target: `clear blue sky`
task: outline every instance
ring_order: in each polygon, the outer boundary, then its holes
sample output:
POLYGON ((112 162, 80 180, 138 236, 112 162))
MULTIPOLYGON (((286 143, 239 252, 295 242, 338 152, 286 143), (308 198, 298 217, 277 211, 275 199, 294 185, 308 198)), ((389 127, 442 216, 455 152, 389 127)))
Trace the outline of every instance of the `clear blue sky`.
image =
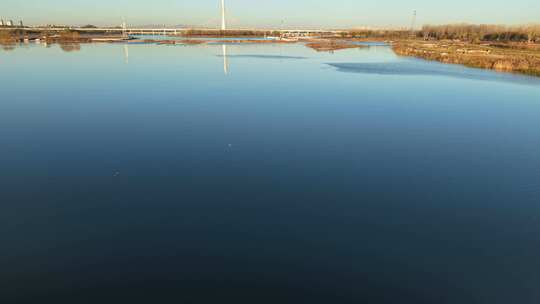
MULTIPOLYGON (((353 27, 358 26, 410 26, 413 10, 418 10, 418 24, 454 23, 458 22, 510 24, 540 23, 540 0, 448 0, 444 1, 428 0, 376 0, 370 1, 354 0, 226 0, 230 24, 237 27, 252 26, 280 26, 281 20, 285 20, 285 26, 353 27)), ((123 15, 131 25, 164 24, 170 25, 183 24, 206 26, 218 25, 219 0, 0 0, 0 16, 5 19, 24 20, 26 24, 56 23, 75 24, 118 25, 123 15)))

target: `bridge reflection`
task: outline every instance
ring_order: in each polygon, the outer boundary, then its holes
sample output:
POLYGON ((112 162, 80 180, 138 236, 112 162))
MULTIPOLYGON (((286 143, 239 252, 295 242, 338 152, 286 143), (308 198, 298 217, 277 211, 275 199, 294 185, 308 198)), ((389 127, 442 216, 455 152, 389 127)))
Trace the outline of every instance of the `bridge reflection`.
POLYGON ((126 64, 129 64, 129 49, 128 44, 124 44, 124 59, 126 64))
MULTIPOLYGON (((222 49, 223 65, 223 69, 224 75, 229 75, 230 71, 228 53, 228 45, 224 44, 222 44, 222 49)), ((125 64, 129 64, 129 45, 127 42, 123 47, 123 56, 125 64)))
POLYGON ((223 43, 222 48, 223 62, 223 66, 224 74, 227 75, 229 74, 229 64, 227 54, 227 45, 223 43))

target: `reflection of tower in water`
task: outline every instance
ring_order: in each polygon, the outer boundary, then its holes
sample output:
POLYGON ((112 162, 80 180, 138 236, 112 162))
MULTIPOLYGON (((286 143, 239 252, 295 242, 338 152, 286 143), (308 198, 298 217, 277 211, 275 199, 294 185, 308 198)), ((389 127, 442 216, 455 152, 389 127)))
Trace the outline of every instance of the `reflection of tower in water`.
POLYGON ((223 56, 224 74, 227 75, 229 74, 229 67, 227 53, 227 45, 223 44, 222 47, 223 56))
POLYGON ((129 51, 128 44, 124 44, 124 55, 125 63, 128 64, 129 64, 129 51))

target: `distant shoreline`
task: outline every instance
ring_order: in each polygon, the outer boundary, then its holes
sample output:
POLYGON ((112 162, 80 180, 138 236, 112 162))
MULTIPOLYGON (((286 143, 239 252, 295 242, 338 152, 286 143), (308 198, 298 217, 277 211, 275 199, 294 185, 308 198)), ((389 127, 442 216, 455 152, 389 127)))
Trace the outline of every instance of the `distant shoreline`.
MULTIPOLYGON (((389 43, 396 54, 402 56, 409 56, 451 64, 460 64, 471 67, 496 70, 496 71, 517 73, 540 77, 540 43, 528 42, 500 42, 478 41, 474 42, 457 39, 434 39, 428 35, 421 38, 417 35, 413 39, 407 31, 367 33, 362 34, 351 32, 347 33, 341 32, 300 32, 296 34, 283 32, 238 30, 229 31, 207 30, 195 30, 183 31, 174 35, 166 35, 177 39, 136 39, 128 35, 91 31, 85 29, 54 31, 37 31, 30 29, 23 31, 10 31, 3 28, 0 32, 0 42, 7 50, 11 44, 21 43, 40 42, 51 44, 70 45, 95 42, 108 43, 153 43, 165 45, 196 45, 216 42, 205 38, 235 38, 226 43, 251 44, 302 43, 318 52, 331 52, 345 49, 365 47, 355 42, 378 41, 384 41, 389 43), (254 39, 263 37, 267 39, 254 39)), ((72 47, 64 47, 63 49, 76 49, 72 47)), ((156 30, 157 35, 161 33, 156 30)))

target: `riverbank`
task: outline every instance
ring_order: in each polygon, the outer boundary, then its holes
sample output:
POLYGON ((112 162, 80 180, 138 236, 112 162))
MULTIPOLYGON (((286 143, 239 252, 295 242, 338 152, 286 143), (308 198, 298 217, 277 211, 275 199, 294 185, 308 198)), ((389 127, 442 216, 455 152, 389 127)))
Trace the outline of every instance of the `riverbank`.
POLYGON ((393 41, 389 41, 383 37, 367 37, 331 38, 313 37, 276 37, 265 39, 254 39, 247 34, 257 35, 261 33, 253 32, 229 33, 234 39, 216 40, 212 37, 198 36, 201 32, 190 33, 191 37, 180 36, 168 39, 139 39, 107 33, 83 33, 68 30, 54 33, 42 32, 34 32, 0 31, 0 44, 4 50, 12 50, 15 44, 34 41, 50 44, 70 45, 69 50, 77 50, 81 48, 72 48, 71 45, 97 42, 102 43, 143 43, 167 45, 199 45, 220 43, 235 44, 289 44, 300 43, 318 52, 331 52, 348 49, 365 47, 357 42, 378 41, 384 41, 391 44, 396 55, 416 57, 451 64, 460 64, 471 67, 540 76, 540 44, 536 43, 516 42, 465 42, 457 40, 431 40, 427 41, 419 39, 397 39, 393 41))
POLYGON ((408 56, 437 61, 450 64, 460 64, 470 67, 497 70, 503 72, 511 72, 525 74, 535 76, 540 76, 540 45, 536 44, 518 43, 473 43, 450 41, 431 41, 405 40, 392 43, 392 47, 395 53, 401 56, 408 56))

